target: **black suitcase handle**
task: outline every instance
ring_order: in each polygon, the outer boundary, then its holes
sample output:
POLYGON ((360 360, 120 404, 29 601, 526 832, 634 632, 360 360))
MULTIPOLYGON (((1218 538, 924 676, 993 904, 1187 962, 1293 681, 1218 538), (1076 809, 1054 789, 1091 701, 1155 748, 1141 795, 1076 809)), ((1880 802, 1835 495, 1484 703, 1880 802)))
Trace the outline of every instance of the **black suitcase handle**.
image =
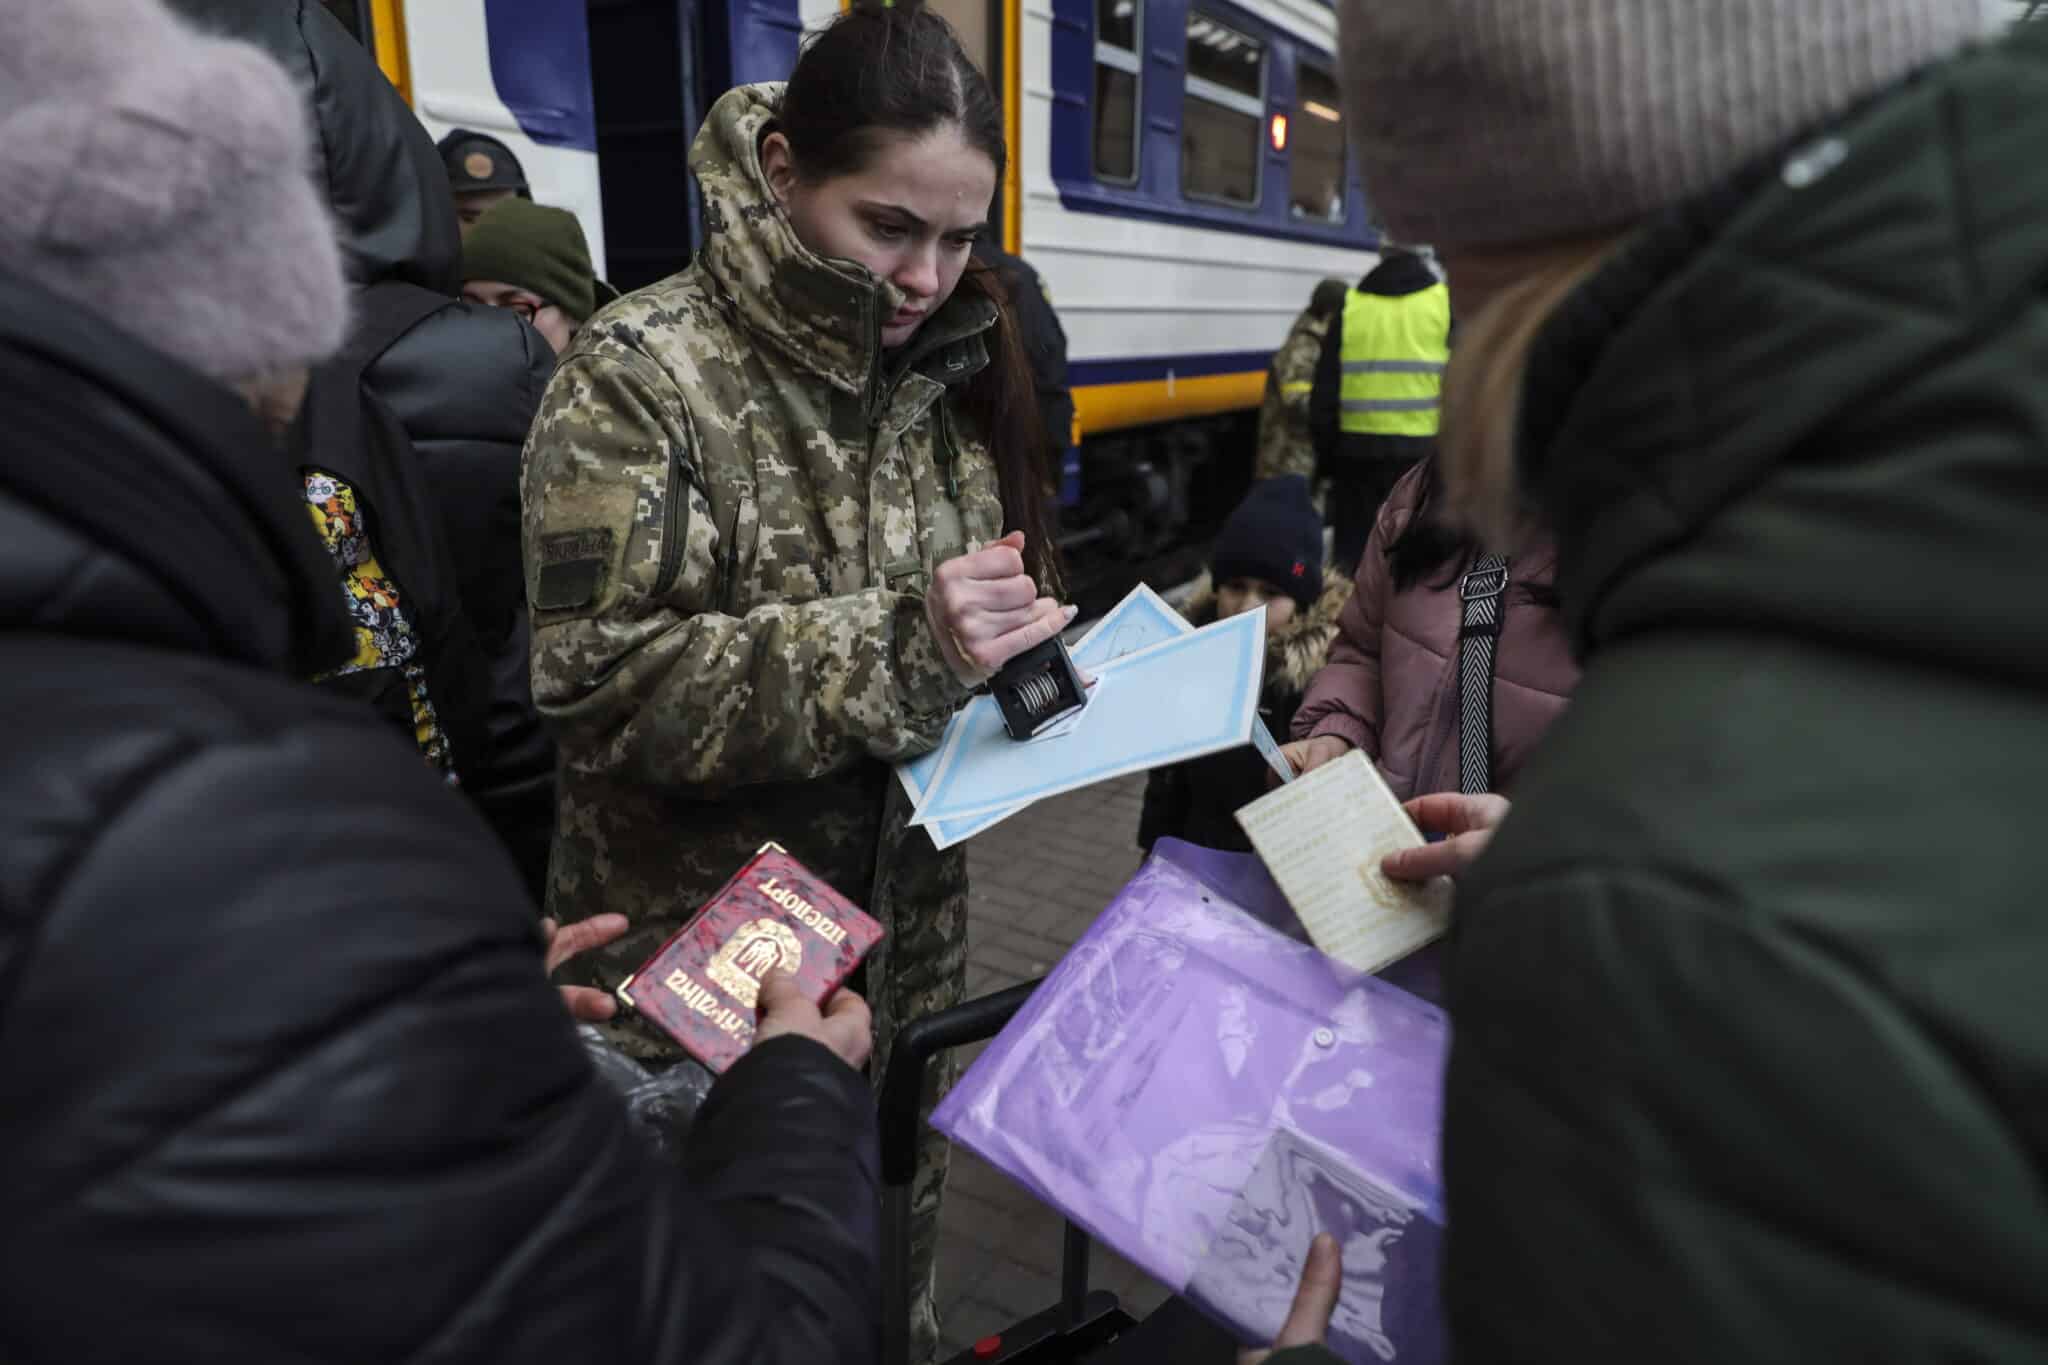
POLYGON ((1044 979, 1040 978, 912 1020, 897 1032, 878 1099, 882 1182, 885 1188, 907 1186, 913 1178, 920 1120, 919 1107, 926 1067, 939 1053, 994 1037, 1014 1016, 1044 979))
POLYGON ((909 1282, 909 1197, 915 1171, 920 1122, 920 1102, 926 1069, 934 1057, 947 1050, 992 1038, 1009 1022, 1041 982, 1040 978, 912 1020, 897 1032, 880 1089, 878 1108, 883 1204, 883 1365, 906 1365, 911 1289, 909 1282))

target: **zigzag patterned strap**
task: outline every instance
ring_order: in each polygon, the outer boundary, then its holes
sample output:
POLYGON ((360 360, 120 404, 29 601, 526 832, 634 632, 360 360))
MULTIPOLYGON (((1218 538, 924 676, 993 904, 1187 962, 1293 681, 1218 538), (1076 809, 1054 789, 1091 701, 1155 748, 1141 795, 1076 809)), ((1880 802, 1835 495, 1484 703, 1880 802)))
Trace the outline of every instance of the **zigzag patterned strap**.
POLYGON ((1509 580, 1509 560, 1502 555, 1483 555, 1459 583, 1462 612, 1459 640, 1459 747, 1461 792, 1472 794, 1490 791, 1491 705, 1495 658, 1505 610, 1505 595, 1509 580))

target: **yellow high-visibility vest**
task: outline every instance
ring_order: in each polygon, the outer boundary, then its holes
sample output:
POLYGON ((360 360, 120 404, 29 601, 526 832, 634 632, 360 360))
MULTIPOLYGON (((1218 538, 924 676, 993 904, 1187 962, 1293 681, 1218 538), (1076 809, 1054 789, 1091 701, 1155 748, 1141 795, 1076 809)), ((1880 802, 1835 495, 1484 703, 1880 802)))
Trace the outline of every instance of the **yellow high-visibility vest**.
POLYGON ((1345 301, 1341 347, 1340 430, 1348 434, 1433 438, 1439 431, 1443 374, 1449 358, 1450 295, 1447 286, 1441 283, 1416 293, 1393 297, 1350 291, 1345 301))

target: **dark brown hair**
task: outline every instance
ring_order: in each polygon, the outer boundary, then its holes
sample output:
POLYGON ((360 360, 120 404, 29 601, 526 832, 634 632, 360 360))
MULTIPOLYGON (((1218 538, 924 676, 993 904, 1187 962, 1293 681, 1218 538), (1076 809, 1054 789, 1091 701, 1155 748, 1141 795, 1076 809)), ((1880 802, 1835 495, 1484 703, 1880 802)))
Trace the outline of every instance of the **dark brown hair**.
MULTIPOLYGON (((811 184, 862 171, 887 136, 918 137, 948 125, 957 127, 968 144, 990 157, 1000 184, 1009 162, 1001 106, 945 20, 916 4, 860 5, 839 17, 806 45, 785 89, 777 126, 789 141, 795 174, 811 184)), ((1049 448, 1027 359, 1005 288, 994 270, 971 260, 955 291, 997 304, 997 323, 987 336, 990 364, 962 388, 962 406, 992 450, 1004 512, 1004 531, 1022 530, 1026 535, 1025 566, 1046 590, 1058 590, 1062 578, 1048 510, 1049 448)))

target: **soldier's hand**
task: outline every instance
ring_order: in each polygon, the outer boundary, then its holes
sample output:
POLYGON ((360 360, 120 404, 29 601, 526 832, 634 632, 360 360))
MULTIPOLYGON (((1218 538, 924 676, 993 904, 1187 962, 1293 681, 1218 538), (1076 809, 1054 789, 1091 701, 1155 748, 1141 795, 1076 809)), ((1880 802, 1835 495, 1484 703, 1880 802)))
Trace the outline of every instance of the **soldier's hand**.
POLYGON ((759 995, 760 1018, 755 1040, 756 1045, 778 1035, 795 1034, 823 1044, 856 1070, 866 1063, 872 1044, 870 1011, 863 998, 849 989, 840 989, 828 1000, 823 1012, 802 994, 793 975, 777 969, 763 978, 759 995))
MULTIPOLYGON (((1322 735, 1281 745, 1280 752, 1297 777, 1305 775, 1345 754, 1353 746, 1338 736, 1322 735)), ((1277 774, 1270 774, 1269 785, 1277 785, 1279 780, 1277 774)))
MULTIPOLYGON (((549 975, 577 954, 610 944, 626 932, 630 923, 625 915, 610 913, 590 917, 563 928, 551 917, 540 921, 545 948, 545 970, 549 975)), ((565 986, 559 988, 565 1004, 574 1018, 586 1022, 602 1022, 613 1017, 617 1007, 612 997, 604 991, 589 987, 565 986)))
POLYGON ((940 563, 925 601, 928 620, 950 669, 965 687, 979 686, 1011 659, 1055 636, 1072 621, 1076 610, 1039 595, 1036 583, 1023 569, 1024 534, 1016 531, 980 550, 940 563))

